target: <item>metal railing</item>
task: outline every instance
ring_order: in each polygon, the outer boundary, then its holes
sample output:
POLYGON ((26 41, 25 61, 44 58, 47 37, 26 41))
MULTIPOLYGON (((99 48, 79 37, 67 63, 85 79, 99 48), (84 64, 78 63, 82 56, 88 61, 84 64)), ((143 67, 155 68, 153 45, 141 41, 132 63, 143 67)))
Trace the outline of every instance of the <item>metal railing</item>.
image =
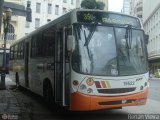
MULTIPOLYGON (((18 36, 13 33, 7 33, 6 41, 7 40, 16 40, 17 37, 18 36)), ((0 36, 0 40, 4 40, 4 34, 3 34, 1 35, 0 36)))

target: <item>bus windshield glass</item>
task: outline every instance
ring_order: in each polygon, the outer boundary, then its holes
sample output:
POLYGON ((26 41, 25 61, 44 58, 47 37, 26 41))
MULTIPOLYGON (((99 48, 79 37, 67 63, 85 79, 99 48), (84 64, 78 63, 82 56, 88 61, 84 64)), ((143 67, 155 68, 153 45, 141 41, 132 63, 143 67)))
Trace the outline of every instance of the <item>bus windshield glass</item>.
POLYGON ((92 75, 107 76, 121 76, 134 75, 143 73, 147 72, 147 66, 146 49, 144 39, 144 35, 143 30, 124 27, 117 27, 107 26, 88 24, 74 24, 74 30, 76 45, 74 52, 73 50, 72 59, 72 66, 75 71, 80 73, 92 75))

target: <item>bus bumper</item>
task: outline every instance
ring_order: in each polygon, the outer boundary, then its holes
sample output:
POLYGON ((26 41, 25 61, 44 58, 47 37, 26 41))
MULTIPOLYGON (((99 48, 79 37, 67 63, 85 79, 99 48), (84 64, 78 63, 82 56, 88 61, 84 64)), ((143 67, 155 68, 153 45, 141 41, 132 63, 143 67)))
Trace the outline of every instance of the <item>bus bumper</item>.
POLYGON ((75 111, 86 111, 102 109, 106 109, 117 108, 125 106, 131 106, 142 105, 146 104, 147 97, 148 91, 147 89, 142 92, 141 92, 134 94, 124 96, 112 97, 96 96, 88 95, 77 92, 71 94, 71 103, 70 110, 75 111))

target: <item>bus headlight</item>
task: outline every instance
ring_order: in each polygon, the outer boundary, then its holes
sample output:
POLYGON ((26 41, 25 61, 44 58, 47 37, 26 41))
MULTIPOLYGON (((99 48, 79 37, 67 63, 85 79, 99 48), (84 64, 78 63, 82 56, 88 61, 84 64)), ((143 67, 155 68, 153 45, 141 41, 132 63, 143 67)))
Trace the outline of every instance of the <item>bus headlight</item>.
POLYGON ((83 90, 87 89, 86 85, 82 84, 80 87, 81 90, 83 90))
POLYGON ((141 85, 140 90, 143 90, 144 87, 142 86, 141 85))
POLYGON ((88 88, 87 91, 88 93, 92 93, 94 91, 90 88, 88 88))
POLYGON ((76 86, 80 83, 76 80, 74 80, 73 83, 74 86, 76 86))
POLYGON ((88 86, 92 86, 94 84, 94 80, 92 78, 88 78, 86 81, 86 82, 88 86))

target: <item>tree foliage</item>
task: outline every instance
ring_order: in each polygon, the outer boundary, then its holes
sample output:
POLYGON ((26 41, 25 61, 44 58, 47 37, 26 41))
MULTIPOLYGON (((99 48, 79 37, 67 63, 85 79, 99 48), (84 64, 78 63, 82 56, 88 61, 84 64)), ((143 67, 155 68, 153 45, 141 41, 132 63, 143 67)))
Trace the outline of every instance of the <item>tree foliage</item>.
POLYGON ((83 0, 81 4, 81 7, 85 9, 97 9, 104 10, 105 4, 105 3, 98 1, 96 3, 96 0, 83 0))
POLYGON ((87 9, 96 9, 96 6, 97 4, 95 0, 83 0, 81 4, 81 7, 87 9))
POLYGON ((98 1, 99 2, 95 2, 97 3, 97 7, 95 8, 102 10, 104 10, 105 4, 105 3, 98 1))

